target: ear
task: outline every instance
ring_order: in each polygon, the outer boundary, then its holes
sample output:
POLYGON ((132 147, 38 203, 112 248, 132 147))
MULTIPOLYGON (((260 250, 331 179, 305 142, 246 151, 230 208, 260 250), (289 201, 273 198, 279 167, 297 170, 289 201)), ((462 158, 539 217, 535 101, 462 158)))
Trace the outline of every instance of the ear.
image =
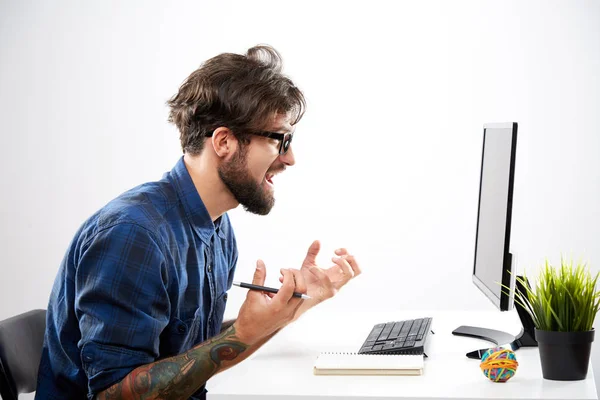
POLYGON ((238 142, 231 130, 225 127, 219 127, 214 131, 210 141, 215 152, 219 158, 226 158, 230 155, 235 153, 238 145, 238 142))

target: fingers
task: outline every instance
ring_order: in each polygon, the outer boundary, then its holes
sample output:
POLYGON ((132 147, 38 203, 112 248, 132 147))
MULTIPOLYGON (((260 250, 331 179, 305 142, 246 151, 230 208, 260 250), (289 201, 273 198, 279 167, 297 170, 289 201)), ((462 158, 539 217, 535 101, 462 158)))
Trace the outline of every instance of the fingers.
POLYGON ((306 264, 315 265, 316 263, 316 258, 320 250, 321 245, 319 241, 315 240, 310 246, 304 261, 303 265, 308 265, 306 264))
MULTIPOLYGON (((266 275, 266 268, 264 263, 262 260, 258 260, 256 266, 252 281, 253 284, 258 285, 264 286, 266 275)), ((263 295, 264 292, 255 291, 250 289, 247 294, 248 299, 254 298, 255 300, 263 295)))
MULTIPOLYGON (((304 276, 300 270, 295 269, 291 269, 289 270, 293 272, 294 278, 296 282, 296 287, 295 292, 306 294, 308 287, 305 280, 304 276)), ((283 283, 283 276, 280 276, 279 279, 280 282, 283 283)))
MULTIPOLYGON (((284 270, 291 273, 295 282, 294 292, 305 294, 307 293, 307 285, 304 277, 302 271, 295 269, 284 270)), ((303 299, 292 296, 288 303, 287 302, 287 307, 291 307, 291 311, 290 316, 292 320, 293 320, 300 307, 301 307, 304 301, 303 299)), ((285 275, 282 277, 280 277, 280 281, 284 281, 286 279, 285 275)), ((284 269, 281 273, 283 274, 284 269)))
POLYGON ((336 255, 340 256, 348 254, 348 252, 346 248, 338 248, 340 249, 336 249, 335 252, 336 255))
POLYGON ((296 301, 300 301, 301 299, 293 297, 293 293, 296 288, 296 283, 294 273, 290 270, 284 269, 280 269, 283 276, 283 280, 282 285, 277 294, 273 297, 273 301, 278 301, 283 307, 290 303, 294 302, 294 306, 296 301))
POLYGON ((290 269, 293 275, 295 282, 295 287, 294 291, 299 293, 306 294, 307 292, 307 285, 304 277, 301 271, 296 269, 290 269))
POLYGON ((333 257, 332 260, 339 268, 342 276, 340 280, 335 281, 334 284, 338 290, 340 288, 344 285, 351 279, 354 277, 354 272, 349 263, 345 258, 341 257, 333 257))
MULTIPOLYGON (((339 256, 342 256, 340 257, 346 260, 350 266, 353 272, 353 277, 360 275, 362 271, 359 265, 354 256, 349 254, 345 252, 339 256)), ((337 255, 337 250, 336 253, 337 255)))
POLYGON ((254 274, 252 283, 256 285, 259 285, 264 286, 266 275, 266 268, 264 263, 262 260, 258 260, 256 265, 256 269, 254 274))

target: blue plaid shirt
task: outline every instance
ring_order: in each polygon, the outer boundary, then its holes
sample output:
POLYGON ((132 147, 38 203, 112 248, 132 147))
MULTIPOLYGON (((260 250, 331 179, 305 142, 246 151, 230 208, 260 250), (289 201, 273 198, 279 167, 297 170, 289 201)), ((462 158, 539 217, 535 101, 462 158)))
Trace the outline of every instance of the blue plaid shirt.
MULTIPOLYGON (((220 332, 228 291, 231 286, 238 254, 234 234, 227 214, 213 223, 190 177, 182 158, 160 181, 143 184, 119 196, 89 218, 77 232, 62 262, 52 290, 47 312, 47 325, 35 399, 80 399, 89 398, 120 381, 138 366, 182 353, 220 332)), ((206 396, 203 386, 191 399, 201 399, 206 396)))

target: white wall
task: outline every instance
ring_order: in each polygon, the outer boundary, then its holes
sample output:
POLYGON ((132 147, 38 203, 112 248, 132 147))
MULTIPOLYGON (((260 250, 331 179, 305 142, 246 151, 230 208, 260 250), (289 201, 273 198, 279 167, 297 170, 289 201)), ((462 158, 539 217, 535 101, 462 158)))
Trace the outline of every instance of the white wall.
MULTIPOLYGON (((483 123, 518 121, 519 135, 513 215, 512 249, 518 253, 520 267, 537 268, 546 257, 557 262, 561 253, 588 260, 594 272, 600 270, 600 157, 600 3, 596 1, 529 2, 433 1, 306 2, 256 1, 219 2, 101 1, 0 1, 0 169, 2 178, 0 248, 3 258, 0 286, 0 320, 31 308, 45 308, 56 271, 70 239, 83 220, 116 195, 139 183, 160 178, 180 157, 177 131, 167 123, 165 102, 200 62, 221 52, 241 52, 258 43, 270 43, 282 53, 286 71, 305 92, 309 106, 294 143, 297 165, 277 179, 277 206, 268 217, 249 216, 240 209, 231 213, 241 251, 236 280, 250 280, 256 258, 264 258, 271 273, 269 283, 276 284, 279 267, 298 267, 312 239, 323 241, 322 262, 327 265, 333 248, 347 245, 359 258, 365 273, 332 301, 331 307, 367 309, 380 306, 390 310, 390 318, 419 304, 425 309, 494 309, 471 282, 483 123)), ((234 317, 246 292, 232 288, 227 314, 234 317)), ((594 360, 600 357, 600 346, 594 346, 594 360)))

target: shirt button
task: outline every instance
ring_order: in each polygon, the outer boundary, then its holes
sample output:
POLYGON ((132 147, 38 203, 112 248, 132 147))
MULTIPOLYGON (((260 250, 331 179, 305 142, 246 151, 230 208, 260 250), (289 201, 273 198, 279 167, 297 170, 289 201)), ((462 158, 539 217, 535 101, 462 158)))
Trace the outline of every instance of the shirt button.
POLYGON ((208 263, 207 269, 209 273, 212 272, 212 266, 209 264, 208 263))

